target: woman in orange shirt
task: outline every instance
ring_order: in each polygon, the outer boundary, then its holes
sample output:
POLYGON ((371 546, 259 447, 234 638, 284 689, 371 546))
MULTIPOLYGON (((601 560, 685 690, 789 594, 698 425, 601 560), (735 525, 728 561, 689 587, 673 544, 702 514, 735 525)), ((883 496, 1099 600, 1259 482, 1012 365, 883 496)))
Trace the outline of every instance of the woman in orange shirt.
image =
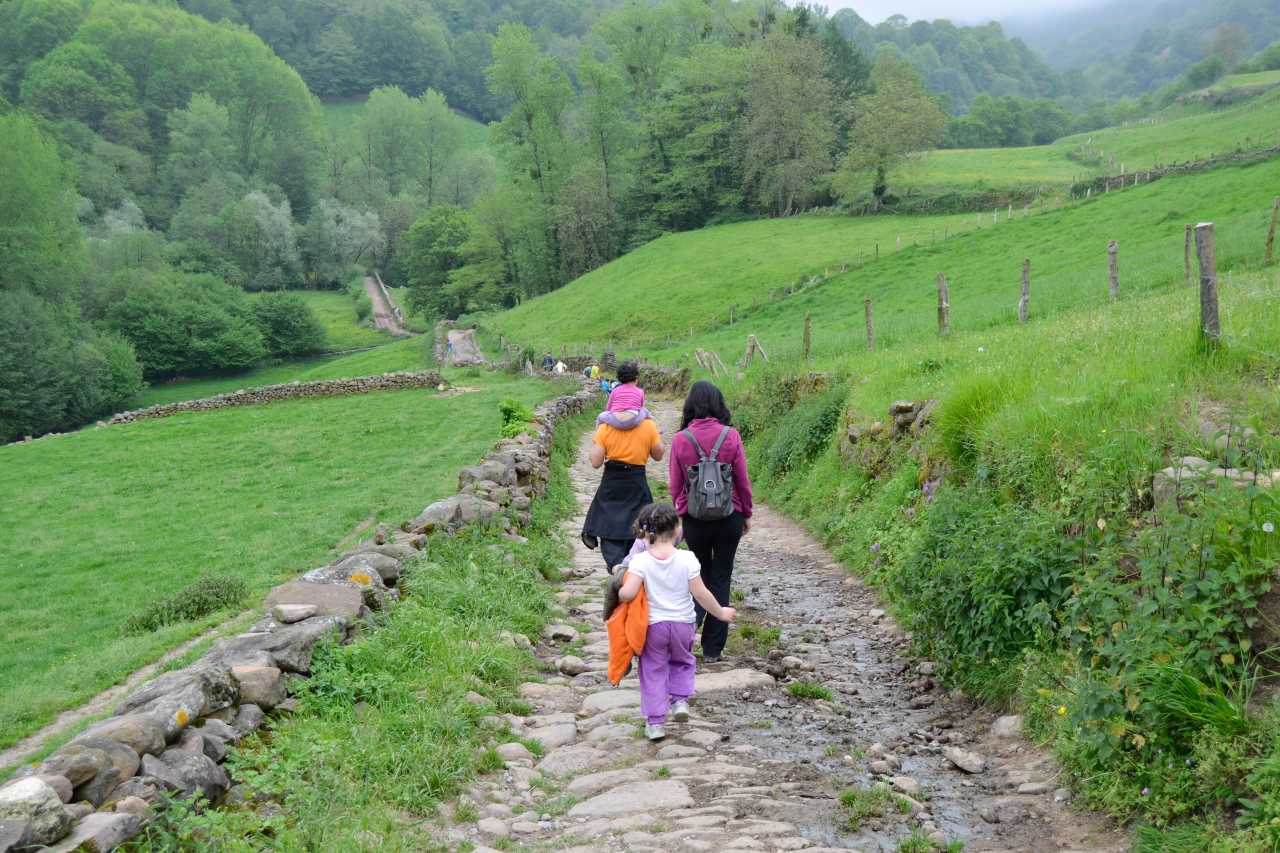
POLYGON ((598 425, 589 457, 593 468, 604 468, 601 481, 585 520, 582 535, 583 542, 590 548, 600 547, 609 573, 625 558, 633 542, 633 525, 642 508, 653 502, 644 467, 648 460, 661 461, 666 451, 654 421, 649 418, 630 430, 618 429, 608 424, 598 425))

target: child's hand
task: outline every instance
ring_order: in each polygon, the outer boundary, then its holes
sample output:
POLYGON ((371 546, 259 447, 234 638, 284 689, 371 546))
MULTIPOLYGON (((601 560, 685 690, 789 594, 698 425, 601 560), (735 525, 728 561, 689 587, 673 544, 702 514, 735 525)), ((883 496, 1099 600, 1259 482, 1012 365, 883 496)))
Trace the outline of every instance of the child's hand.
POLYGON ((721 610, 720 621, 727 623, 734 623, 736 616, 736 609, 732 607, 722 607, 721 610))

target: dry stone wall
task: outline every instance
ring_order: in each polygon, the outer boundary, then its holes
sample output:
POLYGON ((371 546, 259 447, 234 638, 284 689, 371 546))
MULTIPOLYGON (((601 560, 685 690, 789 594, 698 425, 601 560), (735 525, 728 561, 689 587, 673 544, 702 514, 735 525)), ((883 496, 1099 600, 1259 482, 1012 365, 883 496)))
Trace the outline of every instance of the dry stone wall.
POLYGON ((308 676, 315 646, 324 639, 351 642, 370 612, 386 609, 399 597, 399 583, 406 561, 428 548, 429 537, 481 522, 500 524, 513 537, 518 526, 528 522, 531 502, 546 492, 554 433, 559 423, 597 403, 598 391, 584 383, 580 389, 537 406, 527 433, 501 441, 480 463, 461 471, 458 494, 434 503, 396 532, 380 525, 372 540, 270 592, 264 615, 246 633, 221 640, 198 662, 148 681, 123 700, 112 714, 42 761, 25 767, 0 790, 0 852, 43 846, 53 851, 109 850, 138 834, 162 796, 203 796, 211 805, 221 802, 235 786, 222 765, 230 745, 263 726, 271 714, 288 713, 295 705, 288 692, 294 680, 308 676))
POLYGON ((187 412, 207 411, 238 406, 257 405, 291 399, 353 395, 378 391, 429 388, 444 390, 448 383, 435 371, 416 372, 400 372, 353 378, 285 383, 238 391, 202 399, 165 404, 120 413, 99 425, 110 425, 170 416, 187 412))

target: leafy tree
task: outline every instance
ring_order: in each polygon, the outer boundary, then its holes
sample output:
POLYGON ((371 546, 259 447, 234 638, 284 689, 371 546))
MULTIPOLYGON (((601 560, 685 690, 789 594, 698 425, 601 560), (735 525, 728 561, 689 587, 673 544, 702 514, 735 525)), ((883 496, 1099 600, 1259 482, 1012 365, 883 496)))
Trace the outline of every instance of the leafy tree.
POLYGON ((320 202, 301 234, 301 252, 307 271, 308 279, 323 286, 338 286, 345 280, 352 266, 362 262, 369 263, 381 254, 385 247, 386 239, 376 212, 348 207, 332 199, 325 199, 320 202))
POLYGON ((63 299, 73 295, 82 270, 83 240, 76 214, 72 169, 60 159, 54 144, 22 112, 0 116, 0 290, 25 289, 48 298, 63 299))
POLYGON ((451 205, 437 205, 416 222, 407 234, 405 242, 406 262, 409 286, 409 302, 413 311, 428 317, 455 318, 465 309, 465 302, 447 288, 450 273, 464 265, 464 249, 473 231, 473 219, 467 212, 451 205))
POLYGON ((902 60, 885 58, 876 63, 872 77, 876 91, 859 99, 854 106, 855 115, 849 150, 839 165, 834 184, 837 190, 846 201, 856 198, 869 175, 872 179, 872 191, 877 209, 882 205, 887 189, 888 175, 910 156, 934 146, 940 141, 946 126, 946 116, 934 97, 926 91, 918 75, 902 60))
POLYGON ((261 294, 253 303, 253 313, 267 353, 278 358, 304 355, 322 351, 325 343, 325 332, 323 326, 308 304, 294 294, 282 292, 261 294))
POLYGON ((266 351, 253 309, 245 292, 211 275, 164 272, 147 276, 109 309, 106 315, 107 325, 132 343, 147 376, 156 377, 246 369, 260 360, 266 351))
POLYGON ((229 111, 206 93, 193 94, 188 107, 171 112, 168 117, 170 152, 165 167, 175 200, 180 199, 187 189, 192 189, 214 178, 233 171, 236 163, 235 146, 231 136, 229 111))
POLYGON ((244 275, 238 283, 251 290, 281 289, 299 278, 299 258, 293 220, 288 199, 273 202, 263 191, 252 191, 236 202, 223 209, 218 218, 217 245, 244 275))
POLYGON ((69 428, 118 409, 143 387, 141 370, 129 345, 119 338, 97 332, 78 318, 71 305, 53 306, 26 291, 0 291, 0 441, 69 428))
POLYGON ((421 127, 423 152, 422 165, 422 181, 426 202, 429 207, 435 202, 443 173, 449 162, 455 155, 461 143, 461 129, 458 117, 454 115, 444 96, 434 89, 430 89, 421 96, 421 127))
POLYGON ((750 80, 747 93, 743 178, 758 208, 776 216, 786 216, 807 204, 814 197, 818 180, 830 172, 836 135, 834 94, 825 63, 825 54, 809 39, 774 37, 755 44, 747 55, 750 80))
POLYGON ((3 86, 3 93, 12 97, 17 95, 21 81, 30 64, 72 37, 84 15, 84 7, 76 0, 12 0, 0 4, 0 82, 3 86))
POLYGON ((418 172, 424 156, 424 117, 422 104, 397 87, 380 87, 370 94, 360 126, 362 154, 371 183, 374 174, 380 174, 386 182, 387 193, 394 196, 403 189, 410 176, 418 172))
POLYGON ((29 108, 53 119, 75 119, 97 130, 103 129, 110 114, 132 106, 132 82, 123 68, 114 62, 97 46, 72 42, 60 46, 30 67, 23 80, 21 91, 22 102, 29 108))

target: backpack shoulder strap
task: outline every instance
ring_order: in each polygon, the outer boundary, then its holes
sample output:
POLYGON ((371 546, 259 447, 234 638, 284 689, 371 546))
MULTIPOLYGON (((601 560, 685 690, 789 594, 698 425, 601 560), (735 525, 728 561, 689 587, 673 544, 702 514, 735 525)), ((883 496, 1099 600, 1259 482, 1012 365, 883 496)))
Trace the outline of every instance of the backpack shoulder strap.
MULTIPOLYGON (((696 449, 699 456, 700 461, 706 461, 711 458, 706 453, 704 449, 700 444, 690 429, 686 428, 683 433, 696 449)), ((720 444, 717 441, 717 451, 720 444)))
POLYGON ((730 431, 730 427, 722 427, 722 430, 715 443, 709 457, 713 461, 717 460, 719 452, 730 431))

